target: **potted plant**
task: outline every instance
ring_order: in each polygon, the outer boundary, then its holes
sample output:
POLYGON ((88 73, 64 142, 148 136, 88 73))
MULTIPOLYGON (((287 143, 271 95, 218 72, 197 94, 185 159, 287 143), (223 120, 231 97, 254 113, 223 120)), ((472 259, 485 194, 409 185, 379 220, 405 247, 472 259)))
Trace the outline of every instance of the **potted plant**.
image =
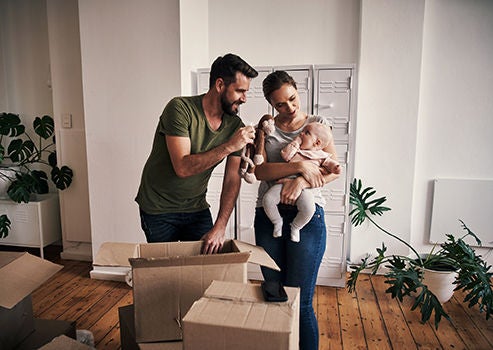
MULTIPOLYGON (((32 125, 35 135, 27 131, 25 125, 21 122, 19 115, 11 113, 1 113, 0 118, 0 179, 4 184, 7 193, 3 196, 19 203, 28 203, 35 194, 44 194, 49 192, 48 177, 44 169, 50 169, 50 179, 57 189, 63 190, 69 187, 72 181, 73 171, 67 166, 58 167, 55 147, 54 124, 53 118, 47 115, 35 118, 32 125)), ((0 238, 7 237, 11 223, 7 215, 3 214, 0 218, 0 238)))
POLYGON ((353 206, 350 214, 352 225, 357 226, 367 221, 371 223, 384 233, 408 247, 413 253, 412 257, 407 256, 388 254, 386 245, 382 242, 382 247, 376 249, 377 253, 375 257, 367 256, 361 260, 361 264, 351 266, 351 272, 347 284, 348 292, 354 292, 359 274, 364 270, 369 270, 373 276, 383 266, 389 269, 385 272, 386 282, 389 286, 386 292, 391 294, 392 298, 398 298, 401 302, 405 296, 415 298, 410 310, 420 309, 422 323, 428 321, 433 313, 436 329, 442 317, 450 320, 449 316, 442 307, 442 303, 446 298, 440 300, 435 293, 431 284, 429 270, 451 270, 453 274, 452 281, 453 290, 462 290, 465 294, 464 302, 470 307, 478 305, 480 312, 485 312, 486 320, 491 316, 493 304, 493 293, 491 281, 492 275, 491 268, 473 248, 463 240, 467 237, 473 237, 478 245, 482 245, 480 239, 460 220, 465 233, 462 237, 458 238, 451 234, 447 234, 445 243, 434 246, 430 253, 425 255, 419 254, 415 248, 395 234, 384 229, 374 220, 375 216, 380 216, 391 209, 383 205, 387 197, 374 198, 376 191, 371 187, 363 188, 361 180, 354 179, 350 186, 350 202, 353 206))

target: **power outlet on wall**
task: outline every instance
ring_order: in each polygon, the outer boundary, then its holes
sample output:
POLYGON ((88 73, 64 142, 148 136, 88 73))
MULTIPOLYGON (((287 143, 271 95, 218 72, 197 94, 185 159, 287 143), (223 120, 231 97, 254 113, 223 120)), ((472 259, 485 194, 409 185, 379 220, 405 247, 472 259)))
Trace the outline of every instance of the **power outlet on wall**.
POLYGON ((64 113, 66 114, 62 114, 62 127, 65 128, 72 128, 72 115, 68 113, 64 113))

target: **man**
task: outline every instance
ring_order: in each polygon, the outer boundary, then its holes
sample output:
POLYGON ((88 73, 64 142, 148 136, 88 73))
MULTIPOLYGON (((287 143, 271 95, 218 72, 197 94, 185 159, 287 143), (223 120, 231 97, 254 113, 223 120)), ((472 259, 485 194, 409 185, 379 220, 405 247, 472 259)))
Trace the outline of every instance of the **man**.
POLYGON ((238 195, 241 182, 239 171, 241 150, 247 143, 253 143, 255 132, 252 126, 245 127, 240 118, 236 115, 240 105, 246 102, 246 96, 251 80, 258 75, 257 71, 238 56, 231 54, 216 58, 211 67, 209 89, 206 94, 188 97, 175 97, 166 106, 160 118, 155 134, 151 153, 144 167, 140 186, 136 199, 140 209, 141 223, 148 242, 159 242, 195 240, 204 240, 203 252, 207 254, 216 253, 224 243, 226 226, 238 195), (214 225, 206 198, 207 187, 213 169, 227 156, 218 216, 214 225))

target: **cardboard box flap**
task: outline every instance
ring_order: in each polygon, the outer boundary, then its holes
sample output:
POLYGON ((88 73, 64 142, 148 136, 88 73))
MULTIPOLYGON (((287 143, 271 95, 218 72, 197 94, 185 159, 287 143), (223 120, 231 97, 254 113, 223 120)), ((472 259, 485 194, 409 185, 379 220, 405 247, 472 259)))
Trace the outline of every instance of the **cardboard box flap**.
POLYGON ((139 244, 138 249, 138 257, 146 258, 157 257, 184 256, 199 255, 201 254, 202 241, 188 241, 184 242, 180 241, 181 242, 163 243, 155 243, 139 244))
POLYGON ((260 330, 264 332, 282 333, 287 334, 297 330, 293 329, 293 319, 298 315, 299 292, 298 288, 285 287, 289 298, 288 302, 265 302, 262 295, 260 285, 256 284, 221 281, 215 280, 204 293, 204 297, 195 302, 190 310, 182 320, 186 322, 207 325, 216 325, 224 328, 225 333, 234 328, 239 329, 260 330))
MULTIPOLYGON (((242 283, 226 281, 214 280, 204 293, 203 297, 224 300, 229 300, 237 302, 265 302, 261 288, 259 284, 247 283, 242 283)), ((285 287, 287 292, 290 297, 287 302, 266 302, 270 305, 274 305, 279 304, 292 306, 293 302, 297 302, 296 298, 294 298, 295 292, 292 291, 297 288, 285 287)))
POLYGON ((280 271, 280 269, 275 262, 262 247, 250 244, 242 241, 234 240, 233 243, 235 247, 236 251, 243 252, 250 252, 251 256, 250 257, 249 262, 252 263, 273 269, 273 270, 280 271))
POLYGON ((101 246, 93 262, 93 265, 100 266, 126 266, 130 267, 128 259, 132 257, 137 257, 137 243, 113 242, 104 242, 101 246))
POLYGON ((204 293, 204 297, 235 301, 254 302, 263 301, 263 295, 261 290, 257 284, 246 283, 234 283, 222 281, 214 280, 204 293))
MULTIPOLYGON (((8 263, 0 268, 0 301, 0 306, 10 309, 23 299, 57 272, 64 267, 59 265, 32 255, 28 253, 19 253, 17 259, 12 260, 8 263)), ((9 253, 8 257, 2 261, 5 261, 12 258, 9 253)), ((0 252, 1 257, 4 252, 0 252)))
POLYGON ((205 255, 183 256, 170 256, 164 257, 142 258, 130 258, 129 260, 132 268, 162 267, 177 266, 210 265, 245 263, 247 262, 250 256, 250 252, 243 252, 239 253, 233 253, 219 254, 205 255))

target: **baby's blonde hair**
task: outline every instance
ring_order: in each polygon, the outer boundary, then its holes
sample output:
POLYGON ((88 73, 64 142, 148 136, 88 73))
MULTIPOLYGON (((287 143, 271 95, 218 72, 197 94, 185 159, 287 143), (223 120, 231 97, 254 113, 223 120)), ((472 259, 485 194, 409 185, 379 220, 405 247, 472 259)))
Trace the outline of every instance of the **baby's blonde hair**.
POLYGON ((320 140, 321 144, 321 149, 322 149, 329 145, 329 144, 332 140, 332 134, 331 130, 329 126, 321 123, 319 122, 312 122, 306 125, 310 125, 313 127, 316 134, 316 137, 320 140))

